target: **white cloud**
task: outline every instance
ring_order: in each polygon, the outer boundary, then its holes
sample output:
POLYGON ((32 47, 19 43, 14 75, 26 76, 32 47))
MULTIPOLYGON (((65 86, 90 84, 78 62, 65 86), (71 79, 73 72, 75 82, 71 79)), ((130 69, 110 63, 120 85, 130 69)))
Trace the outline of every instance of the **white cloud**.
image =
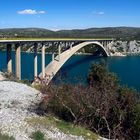
POLYGON ((45 11, 38 11, 38 14, 45 14, 45 11))
POLYGON ((38 11, 30 9, 26 9, 24 10, 16 12, 19 14, 27 14, 31 15, 40 14, 45 14, 47 12, 43 11, 38 11))
POLYGON ((94 11, 93 14, 96 15, 103 15, 106 14, 102 11, 94 11))

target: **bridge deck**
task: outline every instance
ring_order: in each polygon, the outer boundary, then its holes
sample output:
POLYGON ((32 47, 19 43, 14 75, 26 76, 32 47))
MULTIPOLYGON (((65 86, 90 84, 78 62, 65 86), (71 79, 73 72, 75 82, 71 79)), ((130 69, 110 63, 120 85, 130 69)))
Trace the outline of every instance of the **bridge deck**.
POLYGON ((41 43, 45 42, 43 43, 48 42, 61 42, 61 41, 65 42, 69 42, 82 41, 111 41, 115 39, 97 39, 95 38, 91 39, 93 38, 89 39, 85 39, 73 38, 65 38, 67 39, 64 38, 60 39, 62 38, 56 39, 58 38, 54 39, 0 39, 0 44, 7 43, 5 44, 12 43, 34 43, 32 42, 41 43))

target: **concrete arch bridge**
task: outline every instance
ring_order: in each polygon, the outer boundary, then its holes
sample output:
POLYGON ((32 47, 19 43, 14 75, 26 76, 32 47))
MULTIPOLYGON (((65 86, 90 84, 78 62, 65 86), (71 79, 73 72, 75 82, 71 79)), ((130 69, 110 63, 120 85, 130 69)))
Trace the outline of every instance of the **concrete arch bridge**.
MULTIPOLYGON (((49 83, 61 68, 68 60, 69 59, 78 51, 83 48, 89 45, 97 45, 100 49, 101 52, 102 50, 102 54, 104 57, 108 57, 109 56, 109 52, 106 49, 100 42, 94 41, 90 41, 88 42, 83 42, 79 44, 72 47, 71 47, 65 51, 61 53, 61 52, 46 66, 45 71, 47 79, 47 83, 49 83)), ((42 73, 41 72, 40 77, 42 77, 42 73)))
POLYGON ((45 84, 49 84, 50 82, 56 74, 61 68, 69 58, 81 49, 85 47, 85 46, 94 45, 98 46, 99 50, 103 56, 108 57, 110 54, 108 45, 115 39, 35 39, 31 40, 0 40, 0 44, 2 44, 6 45, 7 53, 7 71, 10 73, 12 73, 12 61, 11 52, 14 45, 15 50, 16 66, 15 64, 16 70, 16 75, 18 79, 21 79, 21 51, 23 44, 26 44, 27 47, 29 43, 33 45, 29 47, 28 50, 32 47, 34 54, 34 72, 35 82, 39 82, 39 80, 43 80, 47 83, 45 84), (37 54, 40 49, 42 56, 42 71, 38 76, 38 72, 37 63, 38 65, 37 58, 37 54), (48 48, 51 48, 52 60, 46 67, 45 65, 45 53, 48 48))

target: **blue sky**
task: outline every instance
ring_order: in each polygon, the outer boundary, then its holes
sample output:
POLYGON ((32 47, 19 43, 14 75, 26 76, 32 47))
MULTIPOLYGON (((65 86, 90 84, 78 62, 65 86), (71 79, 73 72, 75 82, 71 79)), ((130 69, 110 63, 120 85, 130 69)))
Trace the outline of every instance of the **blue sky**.
POLYGON ((120 26, 131 26, 140 27, 140 0, 1 0, 0 3, 0 28, 29 27, 36 27, 45 28, 53 30, 65 29, 86 28, 97 27, 120 26))

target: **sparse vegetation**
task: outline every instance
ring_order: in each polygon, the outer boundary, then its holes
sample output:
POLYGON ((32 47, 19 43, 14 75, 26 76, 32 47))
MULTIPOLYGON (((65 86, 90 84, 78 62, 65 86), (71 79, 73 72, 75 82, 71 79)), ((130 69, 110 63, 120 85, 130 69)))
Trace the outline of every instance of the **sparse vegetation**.
POLYGON ((3 76, 10 81, 12 81, 19 82, 19 81, 13 73, 9 73, 5 71, 3 71, 3 76))
POLYGON ((0 140, 15 140, 15 138, 6 134, 4 134, 0 133, 0 140))
POLYGON ((41 125, 44 129, 44 127, 48 129, 53 130, 55 128, 56 128, 65 133, 65 134, 69 134, 78 136, 82 136, 87 139, 96 140, 97 140, 98 136, 94 133, 91 131, 83 127, 77 126, 71 123, 69 123, 65 121, 60 120, 52 116, 45 116, 43 117, 39 117, 28 119, 27 121, 30 125, 35 126, 40 126, 41 128, 41 125))
POLYGON ((33 133, 31 137, 33 140, 45 140, 44 135, 41 131, 37 131, 33 133))
POLYGON ((14 75, 16 74, 5 72, 7 71, 3 71, 3 75, 6 79, 4 80, 12 81, 20 83, 27 84, 29 87, 31 85, 31 81, 26 79, 22 80, 20 80, 14 75))
POLYGON ((124 52, 123 47, 119 47, 118 49, 117 47, 118 52, 124 52))

